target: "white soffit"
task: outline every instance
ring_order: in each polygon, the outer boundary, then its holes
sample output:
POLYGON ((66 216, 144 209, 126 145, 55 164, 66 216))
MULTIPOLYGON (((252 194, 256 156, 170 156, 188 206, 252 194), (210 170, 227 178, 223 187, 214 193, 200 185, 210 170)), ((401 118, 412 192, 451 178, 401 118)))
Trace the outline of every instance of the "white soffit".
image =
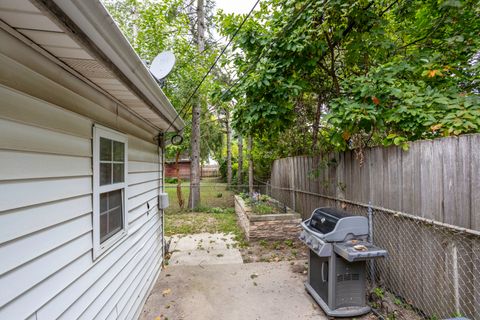
MULTIPOLYGON (((0 0, 0 19, 20 33, 29 39, 102 89, 147 122, 161 130, 165 130, 170 124, 150 108, 145 101, 141 99, 132 91, 110 70, 97 60, 85 49, 73 39, 70 35, 66 33, 53 21, 28 0, 0 0)), ((166 118, 172 118, 171 109, 166 118)))

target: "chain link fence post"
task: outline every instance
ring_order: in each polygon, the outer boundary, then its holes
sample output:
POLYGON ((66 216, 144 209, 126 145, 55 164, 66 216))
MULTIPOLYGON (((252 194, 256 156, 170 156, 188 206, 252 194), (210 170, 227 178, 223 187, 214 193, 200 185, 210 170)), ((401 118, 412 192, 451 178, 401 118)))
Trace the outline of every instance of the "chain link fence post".
MULTIPOLYGON (((373 234, 373 227, 374 229, 373 222, 373 211, 370 200, 368 204, 368 209, 367 213, 369 226, 369 241, 370 243, 374 243, 373 234)), ((375 259, 370 259, 369 262, 370 273, 372 289, 376 287, 375 266, 374 263, 375 263, 375 259)))

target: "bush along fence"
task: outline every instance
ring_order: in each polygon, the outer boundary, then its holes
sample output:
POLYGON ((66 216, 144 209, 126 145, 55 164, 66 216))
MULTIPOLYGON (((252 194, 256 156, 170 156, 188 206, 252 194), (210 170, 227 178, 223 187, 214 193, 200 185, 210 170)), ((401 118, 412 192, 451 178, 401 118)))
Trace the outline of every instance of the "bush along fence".
POLYGON ((276 160, 273 165, 270 183, 267 187, 269 195, 302 214, 303 219, 308 218, 315 207, 338 206, 359 216, 372 212, 373 238, 374 243, 389 250, 389 258, 372 263, 370 278, 372 287, 380 287, 392 293, 403 303, 411 307, 424 318, 435 319, 463 316, 480 320, 480 150, 480 135, 465 135, 459 137, 413 142, 407 152, 395 147, 366 149, 361 155, 351 151, 334 154, 326 154, 320 157, 298 157, 276 160))

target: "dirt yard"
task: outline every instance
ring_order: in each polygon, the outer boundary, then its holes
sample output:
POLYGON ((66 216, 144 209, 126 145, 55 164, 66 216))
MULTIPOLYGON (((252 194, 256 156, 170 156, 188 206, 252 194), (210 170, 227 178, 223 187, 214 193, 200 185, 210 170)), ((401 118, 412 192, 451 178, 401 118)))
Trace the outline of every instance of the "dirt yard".
POLYGON ((298 239, 292 239, 290 240, 262 240, 250 241, 247 246, 241 247, 240 250, 244 263, 261 262, 297 261, 298 260, 307 260, 308 249, 298 239))

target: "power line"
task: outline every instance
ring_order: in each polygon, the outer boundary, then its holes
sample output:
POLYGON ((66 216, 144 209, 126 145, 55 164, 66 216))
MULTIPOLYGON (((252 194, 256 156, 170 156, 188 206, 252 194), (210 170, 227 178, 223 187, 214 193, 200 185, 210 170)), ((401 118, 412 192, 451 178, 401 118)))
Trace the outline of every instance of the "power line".
MULTIPOLYGON (((232 85, 230 85, 226 91, 222 93, 222 95, 217 99, 221 99, 224 96, 239 84, 241 80, 245 79, 249 74, 252 69, 257 66, 258 62, 259 62, 266 52, 265 49, 267 48, 265 45, 260 53, 257 58, 243 74, 242 76, 236 79, 232 85)), ((287 23, 288 27, 281 30, 275 37, 276 39, 280 36, 284 36, 288 32, 296 25, 300 16, 313 2, 313 0, 311 0, 304 4, 304 5, 299 11, 292 22, 293 23, 287 23)), ((328 0, 324 1, 324 7, 328 2, 328 0)), ((271 45, 268 47, 271 51, 272 46, 271 45)), ((216 121, 220 121, 217 118, 216 121)), ((185 127, 181 129, 183 130, 185 128, 185 127)), ((237 34, 235 33, 234 37, 237 34)))
POLYGON ((213 69, 219 60, 220 58, 225 52, 228 47, 232 42, 235 37, 243 26, 246 21, 250 16, 253 11, 260 1, 261 0, 257 0, 256 2, 235 32, 227 44, 223 49, 209 69, 200 82, 196 87, 192 94, 191 94, 174 119, 166 130, 167 133, 173 124, 178 118, 183 111, 187 106, 190 101, 197 92, 207 77, 213 69))
MULTIPOLYGON (((227 89, 227 90, 222 93, 219 98, 220 99, 230 92, 236 87, 242 83, 239 83, 249 75, 251 70, 257 67, 257 65, 266 53, 271 52, 272 48, 271 44, 268 48, 270 50, 264 51, 267 47, 263 47, 262 51, 250 66, 243 74, 243 75, 235 80, 227 89)), ((300 9, 295 17, 291 23, 290 22, 285 25, 288 27, 281 29, 283 30, 278 31, 274 38, 276 38, 282 34, 290 32, 292 28, 296 25, 301 15, 315 0, 311 0, 306 3, 300 9)), ((186 106, 185 104, 179 113, 179 116, 183 111, 186 106)), ((239 27, 232 38, 233 39, 240 29, 239 27)), ((328 0, 324 1, 324 7, 328 2, 328 0)), ((254 7, 254 9, 258 2, 258 0, 254 7)), ((232 42, 230 41, 227 46, 232 42)), ((184 126, 180 131, 184 129, 184 126)))
MULTIPOLYGON (((220 99, 223 97, 239 84, 239 82, 248 76, 250 71, 255 67, 256 67, 258 63, 264 55, 266 52, 265 50, 266 46, 264 46, 261 53, 258 56, 250 66, 243 74, 243 75, 235 80, 233 84, 228 87, 226 91, 225 90, 219 98, 220 99)), ((278 38, 280 36, 285 35, 289 30, 295 26, 298 21, 298 19, 303 12, 314 2, 312 0, 308 2, 299 10, 299 11, 294 20, 291 24, 289 23, 287 24, 288 28, 284 29, 283 29, 278 33, 276 37, 278 38)), ((269 49, 271 50, 272 46, 270 44, 269 49)), ((329 1, 326 1, 325 3, 325 4, 329 1)))
MULTIPOLYGON (((263 56, 265 51, 265 46, 262 51, 255 61, 251 65, 243 74, 243 75, 234 82, 219 98, 220 99, 238 85, 240 81, 246 78, 251 70, 256 67, 258 63, 263 56)), ((286 24, 290 27, 282 30, 284 32, 279 32, 277 37, 281 35, 283 36, 292 28, 296 25, 300 16, 314 1, 309 1, 300 9, 297 15, 292 23, 286 24)), ((348 26, 343 30, 341 39, 337 39, 334 43, 335 47, 339 42, 345 38, 355 25, 355 21, 350 21, 348 26)), ((381 12, 380 16, 392 8, 399 0, 394 0, 386 9, 381 12)), ((374 3, 374 1, 370 1, 362 10, 368 10, 374 3)), ((325 0, 323 6, 324 9, 330 0, 325 0)), ((270 44, 269 49, 271 50, 272 46, 270 44)), ((324 20, 320 23, 323 24, 324 20)), ((321 55, 324 56, 325 54, 321 55)))

